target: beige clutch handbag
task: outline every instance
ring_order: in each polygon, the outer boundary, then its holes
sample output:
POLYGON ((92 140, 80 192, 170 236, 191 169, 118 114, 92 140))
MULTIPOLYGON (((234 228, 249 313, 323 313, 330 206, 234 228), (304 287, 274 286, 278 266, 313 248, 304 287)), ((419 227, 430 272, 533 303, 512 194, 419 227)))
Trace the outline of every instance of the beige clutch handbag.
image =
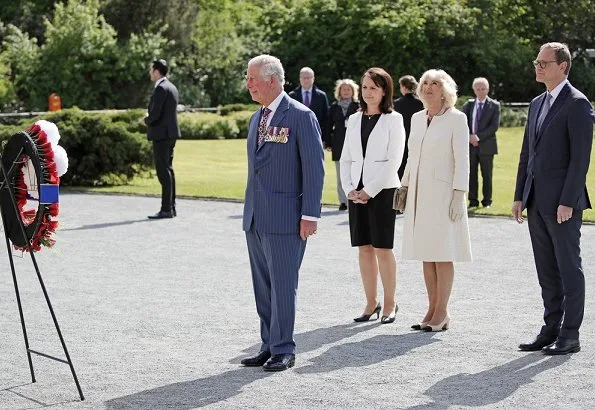
POLYGON ((405 209, 407 196, 408 187, 406 186, 402 186, 404 187, 397 188, 394 193, 393 200, 393 209, 402 213, 405 209))

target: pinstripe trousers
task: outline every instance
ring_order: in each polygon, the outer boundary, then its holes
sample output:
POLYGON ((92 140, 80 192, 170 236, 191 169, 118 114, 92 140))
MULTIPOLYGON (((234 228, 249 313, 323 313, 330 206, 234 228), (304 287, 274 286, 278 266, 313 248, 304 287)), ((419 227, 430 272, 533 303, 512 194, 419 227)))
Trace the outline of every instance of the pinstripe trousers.
POLYGON ((257 312, 260 319, 260 329, 262 342, 261 351, 270 351, 272 355, 281 354, 295 354, 295 342, 293 338, 296 309, 296 300, 299 270, 304 254, 307 241, 303 241, 298 234, 267 234, 258 232, 253 224, 246 234, 257 312))

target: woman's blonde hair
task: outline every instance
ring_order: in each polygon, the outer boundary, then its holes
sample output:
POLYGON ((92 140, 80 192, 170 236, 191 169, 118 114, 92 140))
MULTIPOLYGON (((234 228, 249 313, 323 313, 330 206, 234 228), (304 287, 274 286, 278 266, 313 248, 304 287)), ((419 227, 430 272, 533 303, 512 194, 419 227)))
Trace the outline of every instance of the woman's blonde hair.
POLYGON ((426 107, 426 102, 423 93, 424 84, 428 82, 435 81, 439 82, 443 87, 442 95, 444 102, 444 107, 449 108, 454 107, 457 100, 457 87, 456 83, 450 75, 443 70, 439 69, 430 69, 421 76, 417 89, 417 94, 426 107))
POLYGON ((335 86, 334 95, 336 100, 339 101, 340 99, 340 89, 342 85, 347 85, 351 87, 353 92, 353 98, 352 96, 353 101, 358 101, 358 97, 359 85, 354 81, 350 79, 340 79, 336 81, 335 86))

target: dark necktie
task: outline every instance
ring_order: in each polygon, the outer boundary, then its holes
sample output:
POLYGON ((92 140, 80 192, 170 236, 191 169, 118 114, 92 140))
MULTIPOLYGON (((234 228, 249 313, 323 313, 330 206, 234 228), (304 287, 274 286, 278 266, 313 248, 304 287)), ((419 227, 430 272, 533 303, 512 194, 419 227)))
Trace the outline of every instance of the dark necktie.
POLYGON ((538 118, 536 130, 538 134, 544 121, 548 113, 551 106, 552 95, 548 93, 547 94, 545 100, 542 106, 540 114, 538 118))
POLYGON ((304 94, 305 94, 304 99, 304 106, 305 104, 308 108, 310 105, 310 91, 305 91, 304 94))
POLYGON ((476 112, 475 118, 475 122, 474 126, 475 134, 477 134, 479 123, 481 119, 482 111, 483 107, 483 103, 479 101, 478 106, 476 112))
POLYGON ((261 116, 261 119, 258 128, 258 146, 260 147, 264 141, 267 129, 267 122, 269 114, 273 111, 265 107, 261 116))

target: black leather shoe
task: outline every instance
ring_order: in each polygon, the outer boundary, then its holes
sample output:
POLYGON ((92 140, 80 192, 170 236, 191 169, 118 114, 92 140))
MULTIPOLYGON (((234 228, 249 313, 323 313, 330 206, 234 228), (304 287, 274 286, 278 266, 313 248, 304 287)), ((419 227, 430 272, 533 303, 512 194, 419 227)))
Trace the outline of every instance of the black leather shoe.
POLYGON ((295 354, 281 354, 279 355, 274 355, 264 364, 263 369, 266 371, 283 371, 288 369, 294 366, 295 362, 295 354))
POLYGON ((468 206, 468 208, 474 208, 479 207, 479 202, 470 202, 468 206))
POLYGON ((348 209, 346 204, 345 203, 341 203, 339 207, 339 211, 344 211, 348 209))
POLYGON ((173 217, 177 217, 177 212, 175 207, 172 207, 172 213, 173 217))
POLYGON ((555 342, 557 338, 556 336, 550 336, 539 334, 533 342, 528 343, 520 344, 518 348, 522 351, 537 351, 541 350, 545 347, 555 342))
POLYGON ((576 353, 581 350, 580 343, 578 339, 568 339, 559 337, 555 342, 543 348, 543 353, 546 355, 565 355, 569 353, 576 353))
POLYGON ((268 351, 260 351, 257 355, 243 359, 241 362, 242 365, 249 367, 259 367, 264 365, 271 356, 271 353, 268 351))
POLYGON ((172 212, 160 211, 159 212, 153 215, 148 216, 149 219, 158 219, 173 218, 173 216, 172 212))

